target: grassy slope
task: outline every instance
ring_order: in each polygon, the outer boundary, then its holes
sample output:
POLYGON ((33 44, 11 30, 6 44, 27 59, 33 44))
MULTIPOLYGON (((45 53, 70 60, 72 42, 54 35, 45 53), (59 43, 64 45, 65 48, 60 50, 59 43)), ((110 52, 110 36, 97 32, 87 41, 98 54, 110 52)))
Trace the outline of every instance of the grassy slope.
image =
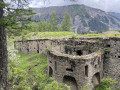
POLYGON ((44 88, 45 88, 46 85, 52 82, 52 78, 51 78, 47 75, 45 74, 44 70, 47 66, 47 60, 45 55, 43 54, 38 54, 32 53, 34 54, 26 54, 20 53, 16 54, 20 56, 20 58, 16 61, 19 62, 17 65, 11 65, 11 71, 9 71, 9 75, 12 70, 12 77, 9 79, 13 81, 13 87, 9 90, 19 90, 17 89, 32 90, 30 89, 35 90, 40 90, 44 88))
MULTIPOLYGON (((18 53, 20 56, 19 60, 22 62, 17 66, 23 69, 25 68, 29 69, 26 67, 32 66, 36 64, 41 63, 40 66, 41 64, 40 68, 42 65, 43 68, 47 67, 47 60, 45 55, 43 54, 34 53, 32 54, 28 54, 18 53)), ((36 67, 37 67, 37 66, 36 65, 36 67)))

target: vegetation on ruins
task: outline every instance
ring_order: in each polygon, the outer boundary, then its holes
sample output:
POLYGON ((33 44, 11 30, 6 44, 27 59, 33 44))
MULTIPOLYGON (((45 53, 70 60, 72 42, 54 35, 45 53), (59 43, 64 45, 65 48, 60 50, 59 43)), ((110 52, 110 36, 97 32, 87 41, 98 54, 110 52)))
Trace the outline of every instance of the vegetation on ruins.
POLYGON ((96 41, 99 45, 103 43, 102 41, 98 39, 97 41, 96 39, 96 41))
MULTIPOLYGON (((32 21, 31 17, 26 17, 23 15, 30 15, 34 14, 31 9, 24 9, 19 7, 23 7, 22 4, 21 0, 18 0, 20 4, 20 5, 18 8, 14 9, 9 7, 9 5, 4 3, 3 0, 0 0, 0 54, 2 58, 0 62, 0 76, 4 76, 3 75, 7 76, 7 56, 6 41, 5 26, 6 28, 8 40, 8 85, 9 90, 49 90, 69 90, 69 88, 67 85, 56 82, 53 78, 49 77, 46 72, 47 64, 47 60, 45 55, 41 53, 37 54, 35 53, 29 54, 25 54, 17 52, 14 47, 12 38, 14 38, 18 37, 18 38, 22 37, 22 40, 27 40, 33 37, 36 38, 49 38, 72 37, 74 40, 78 35, 79 37, 79 34, 73 33, 75 32, 70 32, 71 28, 71 22, 70 17, 68 13, 66 13, 63 20, 62 21, 61 25, 58 25, 58 23, 56 15, 54 12, 51 15, 50 19, 45 21, 46 20, 43 20, 37 23, 32 21), (6 7, 8 12, 8 16, 3 18, 3 8, 6 7), (3 62, 5 62, 5 67, 3 63, 3 62), (3 52, 4 50, 4 54, 3 52)), ((116 88, 115 89, 114 84, 117 82, 109 78, 104 78, 96 89, 97 90, 107 90, 120 90, 116 88)), ((6 90, 7 82, 6 84, 7 78, 7 77, 3 79, 0 78, 0 90, 1 88, 5 90, 6 90)), ((99 33, 92 33, 84 32, 86 33, 81 33, 80 35, 93 36, 98 36, 103 34, 99 33)), ((108 36, 119 36, 120 34, 120 33, 117 33, 113 34, 105 34, 108 36)), ((52 47, 47 47, 46 50, 48 50, 52 47)), ((85 90, 84 88, 88 87, 86 86, 82 89, 85 90)), ((27 2, 23 2, 26 3, 25 6, 27 3, 27 2)), ((15 1, 17 0, 12 0, 15 1)))
MULTIPOLYGON (((48 87, 51 90, 69 90, 69 87, 64 84, 59 83, 53 80, 53 78, 49 77, 46 73, 47 64, 46 57, 44 54, 34 54, 36 53, 31 54, 27 54, 19 53, 14 49, 13 44, 14 43, 10 42, 8 42, 9 59, 8 66, 8 72, 9 88, 10 90, 17 89, 32 90, 36 89, 41 90, 41 89, 48 90, 48 87), (14 57, 16 58, 13 58, 14 57)), ((67 37, 75 37, 75 38, 80 35, 73 32, 32 32, 34 33, 29 33, 23 37, 27 39, 26 40, 31 37, 37 36, 39 38, 58 38, 66 36, 67 37)), ((106 87, 104 90, 112 90, 114 89, 109 89, 107 88, 112 86, 110 85, 115 83, 113 81, 111 78, 111 84, 108 84, 107 87, 105 86, 107 82, 108 83, 106 78, 103 78, 106 80, 104 80, 99 84, 101 85, 97 87, 96 90, 101 90, 101 88, 106 87)), ((89 90, 89 85, 86 85, 82 87, 82 90, 89 90)), ((46 50, 49 50, 50 48, 51 47, 47 47, 46 50)), ((8 41, 12 40, 10 39, 8 39, 8 41)), ((114 90, 118 90, 120 89, 116 89, 114 90)), ((96 41, 99 42, 101 41, 96 41)), ((92 36, 92 33, 91 34, 92 36)), ((74 59, 74 56, 73 57, 74 59)))
MULTIPOLYGON (((15 89, 36 90, 34 89, 42 90, 40 89, 49 90, 47 89, 54 90, 69 90, 69 87, 64 84, 59 83, 55 81, 50 77, 46 74, 47 62, 46 56, 43 54, 35 54, 37 53, 27 54, 19 53, 14 49, 13 44, 14 43, 8 42, 8 47, 9 54, 9 68, 8 66, 9 72, 8 76, 9 78, 9 85, 10 90, 14 89, 17 90, 15 89), (12 50, 9 50, 10 49, 12 50), (13 58, 14 57, 16 58, 13 58)), ((116 81, 111 79, 112 78, 102 78, 100 85, 94 90, 119 90, 119 89, 115 87, 116 81)), ((86 85, 82 87, 81 90, 89 90, 89 85, 86 85)), ((49 50, 50 47, 49 46, 45 49, 49 50)), ((55 33, 54 31, 53 33, 55 33)), ((62 32, 61 34, 63 34, 62 32)), ((8 40, 9 42, 9 39, 8 40)), ((73 57, 74 59, 74 56, 73 57)))

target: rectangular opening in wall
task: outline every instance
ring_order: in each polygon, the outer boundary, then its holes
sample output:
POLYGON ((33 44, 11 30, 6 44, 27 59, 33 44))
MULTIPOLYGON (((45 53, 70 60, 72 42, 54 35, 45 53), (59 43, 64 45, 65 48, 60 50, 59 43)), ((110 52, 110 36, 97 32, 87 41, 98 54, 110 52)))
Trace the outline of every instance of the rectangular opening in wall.
POLYGON ((68 54, 68 50, 66 49, 65 48, 65 53, 68 54))
POLYGON ((49 63, 52 63, 52 61, 49 61, 49 63))
POLYGON ((109 43, 107 46, 106 44, 106 47, 110 47, 109 43))
POLYGON ((27 48, 27 53, 29 53, 29 48, 27 48))
POLYGON ((78 53, 76 54, 80 56, 83 55, 82 51, 80 50, 79 50, 75 53, 78 53))
POLYGON ((39 50, 37 50, 37 53, 39 53, 39 50))
POLYGON ((120 59, 120 56, 117 57, 120 59))
POLYGON ((37 53, 39 53, 39 44, 37 42, 37 53))
POLYGON ((57 62, 55 62, 55 70, 57 70, 57 62))
POLYGON ((73 72, 73 69, 69 68, 66 68, 66 72, 67 71, 73 72))
POLYGON ((89 77, 88 76, 88 65, 86 65, 85 68, 85 76, 89 77))

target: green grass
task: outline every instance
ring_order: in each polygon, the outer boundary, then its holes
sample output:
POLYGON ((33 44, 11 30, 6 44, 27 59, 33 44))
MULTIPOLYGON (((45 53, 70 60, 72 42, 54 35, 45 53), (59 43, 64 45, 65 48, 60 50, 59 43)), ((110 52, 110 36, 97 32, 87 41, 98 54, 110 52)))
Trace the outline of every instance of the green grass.
POLYGON ((44 69, 47 68, 47 60, 46 55, 42 54, 35 53, 31 54, 28 54, 18 53, 16 54, 20 56, 20 58, 15 62, 20 62, 17 64, 12 63, 14 62, 9 62, 9 80, 12 81, 13 85, 10 90, 29 90, 33 89, 32 90, 36 89, 40 90, 44 88, 47 84, 49 84, 54 80, 51 78, 46 74, 45 75, 44 69))
POLYGON ((68 36, 69 38, 69 36, 78 35, 72 32, 67 32, 63 31, 65 32, 41 32, 37 33, 37 36, 40 37, 64 37, 68 36))
POLYGON ((9 70, 8 75, 9 79, 9 83, 12 83, 12 86, 10 86, 11 84, 9 86, 9 90, 48 90, 50 88, 51 88, 50 90, 69 90, 69 87, 67 85, 59 83, 53 80, 54 79, 50 77, 45 73, 47 66, 47 60, 46 55, 45 55, 41 53, 41 54, 36 53, 28 54, 18 53, 16 54, 20 56, 20 58, 15 62, 19 62, 18 64, 14 64, 14 63, 9 61, 9 68, 8 66, 9 70))
POLYGON ((33 39, 32 40, 36 39, 40 39, 49 38, 47 39, 54 38, 65 38, 69 37, 75 39, 73 38, 80 37, 94 37, 92 36, 97 37, 108 37, 106 38, 111 37, 116 37, 120 36, 120 32, 116 31, 115 32, 113 31, 114 32, 108 31, 100 33, 93 32, 93 33, 88 32, 88 33, 81 34, 77 34, 73 32, 64 31, 60 31, 58 32, 32 32, 25 35, 21 38, 22 37, 17 37, 14 39, 22 41, 20 40, 24 40, 23 41, 29 40, 33 39), (112 33, 109 33, 110 32, 112 33))
MULTIPOLYGON (((45 55, 41 53, 42 54, 35 53, 31 54, 27 54, 19 53, 20 57, 18 61, 20 61, 20 64, 17 65, 17 68, 23 69, 27 71, 28 74, 31 74, 35 76, 36 75, 37 76, 38 74, 38 76, 42 74, 43 75, 45 76, 44 68, 45 70, 47 67, 47 60, 46 55, 45 55)), ((49 78, 48 75, 47 77, 49 78)))
POLYGON ((96 34, 92 33, 94 34, 85 34, 88 36, 98 36, 102 34, 96 34))
POLYGON ((109 37, 115 37, 120 36, 120 32, 114 33, 106 33, 102 32, 104 33, 93 33, 83 34, 85 35, 81 34, 80 35, 84 37, 84 36, 88 36, 92 37, 93 36, 97 36, 102 37, 100 36, 109 37))
POLYGON ((29 67, 27 66, 31 66, 35 64, 40 63, 41 63, 43 67, 44 64, 44 68, 47 67, 47 60, 45 55, 43 54, 34 53, 32 54, 27 54, 19 53, 17 54, 21 56, 20 57, 18 61, 21 61, 19 62, 21 63, 16 66, 19 67, 23 69, 29 67))
MULTIPOLYGON (((24 36, 24 40, 28 40, 29 38, 33 39, 31 38, 35 38, 34 37, 39 39, 40 38, 63 38, 68 37, 77 36, 79 35, 73 32, 62 31, 60 32, 34 32, 28 33, 28 34, 24 36)), ((20 39, 22 38, 18 38, 18 40, 20 39)))

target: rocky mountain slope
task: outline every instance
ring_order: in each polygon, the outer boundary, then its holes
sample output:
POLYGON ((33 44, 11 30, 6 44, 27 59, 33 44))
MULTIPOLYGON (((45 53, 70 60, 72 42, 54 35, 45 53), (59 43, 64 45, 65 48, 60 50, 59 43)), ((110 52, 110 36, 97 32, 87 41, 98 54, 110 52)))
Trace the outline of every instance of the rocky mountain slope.
POLYGON ((119 19, 120 19, 120 13, 112 12, 108 12, 109 14, 119 19))
POLYGON ((76 29, 77 32, 80 32, 82 30, 101 30, 116 29, 120 29, 120 20, 119 20, 116 18, 108 14, 108 13, 98 9, 93 8, 83 5, 70 5, 66 6, 57 6, 42 8, 33 8, 33 11, 37 14, 32 17, 38 21, 42 20, 43 19, 48 20, 52 12, 55 12, 58 18, 59 24, 63 18, 63 16, 66 12, 70 14, 72 23, 72 28, 76 29))

